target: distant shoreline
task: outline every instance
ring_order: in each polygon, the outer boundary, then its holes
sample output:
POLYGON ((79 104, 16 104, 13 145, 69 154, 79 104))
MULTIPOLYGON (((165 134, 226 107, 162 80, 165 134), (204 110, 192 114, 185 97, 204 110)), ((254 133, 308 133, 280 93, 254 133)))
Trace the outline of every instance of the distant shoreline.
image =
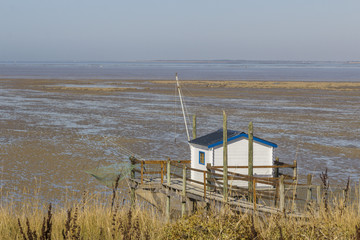
MULTIPOLYGON (((38 78, 0 78, 0 82, 13 82, 30 88, 31 89, 40 89, 48 91, 68 91, 66 90, 85 92, 97 93, 101 92, 102 94, 121 91, 122 92, 147 91, 146 89, 154 88, 154 86, 168 85, 175 84, 175 80, 169 79, 171 80, 154 79, 150 80, 136 79, 81 79, 60 79, 38 78), (127 87, 130 82, 134 87, 127 87)), ((279 89, 288 89, 319 90, 349 92, 360 92, 360 82, 353 82, 349 81, 345 82, 321 81, 281 81, 259 80, 181 80, 181 84, 194 89, 198 89, 202 91, 213 89, 279 89)))
POLYGON ((151 60, 147 61, 119 62, 40 62, 0 63, 0 79, 10 78, 25 79, 45 79, 82 80, 89 79, 93 80, 97 79, 116 80, 169 80, 175 79, 175 73, 178 73, 181 80, 222 80, 227 81, 231 80, 252 81, 275 81, 328 82, 360 82, 360 62, 355 61, 347 62, 295 61, 259 61, 237 60, 151 60))
POLYGON ((69 60, 59 61, 55 60, 41 61, 12 60, 6 61, 0 61, 0 64, 79 64, 86 63, 93 64, 102 63, 106 64, 121 63, 147 63, 151 62, 168 63, 239 63, 237 64, 246 63, 262 63, 260 64, 273 63, 283 64, 290 63, 302 64, 321 63, 335 63, 356 64, 360 64, 360 60, 258 60, 236 59, 208 59, 210 60, 202 59, 191 59, 193 60, 185 59, 152 59, 148 60, 121 60, 117 61, 107 60, 92 60, 88 61, 86 60, 69 60))

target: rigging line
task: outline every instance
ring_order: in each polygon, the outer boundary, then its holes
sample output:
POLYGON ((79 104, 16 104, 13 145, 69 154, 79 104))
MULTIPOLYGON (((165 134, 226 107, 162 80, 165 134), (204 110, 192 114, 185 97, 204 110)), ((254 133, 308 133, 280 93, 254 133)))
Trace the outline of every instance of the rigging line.
POLYGON ((183 115, 186 131, 188 141, 190 141, 190 137, 189 135, 187 123, 185 114, 183 102, 181 93, 181 89, 179 84, 177 72, 176 74, 176 78, 177 88, 179 93, 181 106, 182 106, 183 115))
MULTIPOLYGON (((189 116, 189 112, 185 101, 183 101, 183 103, 185 110, 185 114, 188 121, 187 125, 191 127, 191 121, 189 116)), ((180 89, 182 94, 182 88, 184 88, 185 88, 186 91, 193 97, 195 97, 186 87, 185 85, 181 85, 181 87, 183 87, 180 89)), ((195 102, 194 100, 193 102, 195 102)))
MULTIPOLYGON (((186 91, 188 94, 189 92, 189 96, 190 94, 192 98, 196 98, 191 92, 184 84, 183 87, 186 91)), ((190 102, 192 103, 198 103, 202 101, 196 101, 198 100, 194 101, 194 100, 190 102)), ((188 115, 188 120, 190 123, 190 119, 188 115)), ((203 102, 205 102, 204 100, 203 102)))
POLYGON ((190 97, 195 97, 185 85, 183 85, 183 88, 192 96, 190 97))
POLYGON ((186 104, 184 100, 184 102, 185 114, 187 118, 189 123, 188 122, 188 126, 190 124, 191 127, 191 120, 190 122, 189 112, 186 104))
POLYGON ((174 132, 175 130, 174 135, 174 142, 175 146, 181 147, 178 143, 176 138, 177 136, 177 114, 176 114, 178 107, 178 103, 179 99, 177 95, 178 94, 177 85, 176 83, 175 85, 175 89, 174 87, 175 92, 174 97, 174 132))
POLYGON ((177 101, 177 86, 175 83, 175 89, 174 87, 175 92, 174 97, 174 123, 173 121, 174 125, 174 142, 176 143, 177 130, 176 126, 177 128, 176 123, 177 125, 176 119, 177 115, 176 117, 177 101))
POLYGON ((135 154, 128 149, 118 144, 113 142, 113 139, 109 139, 108 137, 104 137, 106 142, 112 143, 112 145, 119 149, 120 149, 120 153, 124 155, 132 156, 136 156, 139 160, 145 160, 142 157, 136 154, 135 154))
POLYGON ((189 117, 189 113, 186 102, 184 100, 183 104, 184 103, 185 110, 185 114, 188 120, 188 127, 191 128, 192 127, 191 122, 191 118, 189 117))

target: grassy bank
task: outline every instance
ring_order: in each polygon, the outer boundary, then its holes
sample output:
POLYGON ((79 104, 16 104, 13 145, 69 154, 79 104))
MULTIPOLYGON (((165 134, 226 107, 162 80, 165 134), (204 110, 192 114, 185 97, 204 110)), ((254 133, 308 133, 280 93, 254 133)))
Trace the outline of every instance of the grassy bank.
POLYGON ((344 199, 334 200, 333 204, 323 205, 319 208, 315 205, 311 205, 304 218, 291 218, 284 215, 272 215, 264 216, 232 212, 224 208, 219 211, 212 210, 206 211, 201 209, 196 213, 183 218, 174 219, 168 224, 162 214, 149 207, 137 205, 131 209, 130 203, 120 196, 98 194, 84 194, 81 200, 54 206, 41 204, 36 200, 19 204, 9 203, 2 205, 0 211, 0 233, 1 239, 141 239, 360 239, 360 219, 357 204, 347 206, 344 199))

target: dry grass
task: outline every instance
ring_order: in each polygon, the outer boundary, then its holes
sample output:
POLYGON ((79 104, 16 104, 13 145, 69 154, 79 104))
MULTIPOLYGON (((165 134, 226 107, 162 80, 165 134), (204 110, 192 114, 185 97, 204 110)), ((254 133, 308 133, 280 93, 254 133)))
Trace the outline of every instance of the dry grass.
POLYGON ((263 216, 248 214, 235 214, 229 211, 223 209, 220 214, 212 212, 208 213, 204 212, 200 212, 187 218, 182 219, 166 226, 162 233, 165 239, 360 239, 359 231, 360 219, 356 209, 352 207, 345 207, 343 201, 336 201, 336 207, 329 207, 328 211, 322 206, 319 211, 314 204, 303 218, 292 218, 285 215, 275 215, 263 216))
POLYGON ((103 194, 84 194, 84 199, 78 202, 66 203, 62 206, 58 205, 53 209, 44 204, 40 204, 37 200, 25 202, 19 205, 11 203, 1 206, 0 211, 0 239, 103 239, 152 239, 159 234, 155 231, 161 226, 159 219, 153 211, 139 207, 131 208, 128 204, 117 196, 115 200, 117 204, 115 208, 111 208, 111 196, 103 194))
POLYGON ((164 217, 150 208, 138 205, 132 208, 126 198, 117 192, 115 183, 112 194, 106 193, 89 194, 85 192, 79 201, 62 203, 52 208, 51 205, 41 204, 39 200, 35 198, 30 201, 19 204, 12 202, 2 205, 0 209, 0 233, 1 239, 142 239, 360 239, 360 221, 358 204, 346 204, 346 198, 333 198, 329 204, 318 206, 313 202, 303 218, 292 218, 285 215, 262 215, 242 213, 235 213, 226 208, 219 210, 201 210, 187 217, 177 219, 173 219, 171 223, 166 223, 164 217))

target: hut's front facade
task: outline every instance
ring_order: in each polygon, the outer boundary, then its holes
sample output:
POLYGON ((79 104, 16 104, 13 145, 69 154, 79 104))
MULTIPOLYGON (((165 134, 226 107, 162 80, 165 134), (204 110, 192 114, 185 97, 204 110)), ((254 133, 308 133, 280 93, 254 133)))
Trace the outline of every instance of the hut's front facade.
MULTIPOLYGON (((219 130, 195 139, 189 141, 191 153, 191 168, 202 170, 206 170, 207 162, 212 166, 223 166, 223 129, 219 129, 219 130)), ((227 130, 228 152, 228 166, 248 166, 248 134, 242 132, 231 130, 227 130)), ((253 166, 272 166, 274 162, 274 150, 277 146, 276 144, 254 136, 253 139, 253 166)), ((273 177, 273 168, 254 168, 253 171, 254 176, 265 177, 273 177)), ((203 181, 204 177, 202 173, 194 171, 191 171, 191 178, 198 181, 203 181)), ((243 168, 241 169, 229 169, 229 171, 248 175, 248 168, 243 168)), ((236 180, 238 181, 229 181, 229 185, 247 186, 247 182, 236 180)))

